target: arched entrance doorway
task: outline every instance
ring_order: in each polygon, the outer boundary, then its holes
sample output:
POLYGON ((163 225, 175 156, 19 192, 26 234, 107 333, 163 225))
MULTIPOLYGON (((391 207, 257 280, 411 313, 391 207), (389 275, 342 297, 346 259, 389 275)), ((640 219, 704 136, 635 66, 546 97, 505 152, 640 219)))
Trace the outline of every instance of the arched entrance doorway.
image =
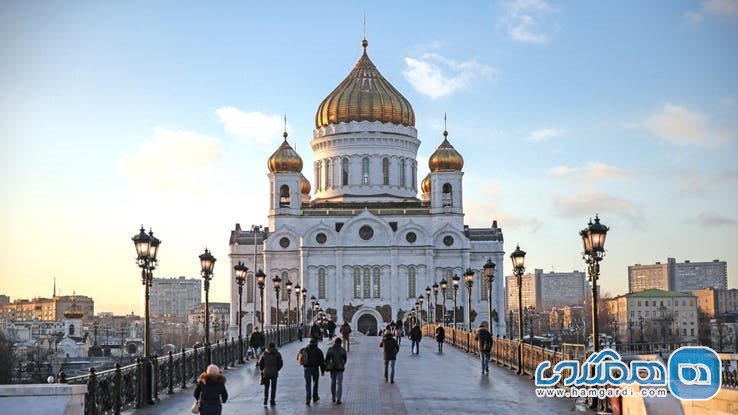
POLYGON ((377 319, 372 315, 367 313, 360 316, 357 323, 357 330, 368 336, 373 336, 377 334, 377 319))

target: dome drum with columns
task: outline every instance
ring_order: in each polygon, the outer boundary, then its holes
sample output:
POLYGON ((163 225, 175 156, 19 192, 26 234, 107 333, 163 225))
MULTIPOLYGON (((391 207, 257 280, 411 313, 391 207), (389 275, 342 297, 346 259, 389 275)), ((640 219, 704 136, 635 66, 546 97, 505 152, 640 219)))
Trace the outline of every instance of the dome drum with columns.
MULTIPOLYGON (((244 327, 252 323, 260 297, 254 292, 253 270, 262 269, 270 279, 275 275, 303 286, 341 323, 346 320, 357 330, 375 333, 390 320, 405 319, 420 294, 425 296, 425 287, 471 268, 477 273, 471 303, 477 316, 473 326, 487 319, 487 291, 482 279, 482 266, 489 258, 497 264, 492 299, 492 307, 500 316, 504 311, 503 236, 496 224, 488 228, 471 228, 465 225, 462 201, 463 158, 451 144, 445 131, 441 142, 429 159, 429 173, 422 181, 419 189, 417 154, 420 144, 415 127, 415 114, 409 101, 381 75, 366 53, 368 42, 362 41, 363 52, 353 70, 320 104, 316 113, 316 125, 310 145, 313 152, 313 173, 309 181, 302 173, 302 160, 284 135, 284 141, 269 159, 270 207, 266 232, 258 234, 235 227, 230 236, 230 255, 232 266, 241 260, 250 270, 244 290, 244 327)), ((265 296, 265 324, 274 324, 276 301, 273 293, 265 296)), ((232 282, 232 316, 237 316, 237 286, 232 282)), ((492 324, 494 334, 505 334, 504 318, 492 324)), ((459 316, 466 304, 466 290, 459 290, 459 316)), ((279 301, 283 316, 288 303, 284 298, 279 301)), ((423 319, 430 317, 424 309, 423 319)))

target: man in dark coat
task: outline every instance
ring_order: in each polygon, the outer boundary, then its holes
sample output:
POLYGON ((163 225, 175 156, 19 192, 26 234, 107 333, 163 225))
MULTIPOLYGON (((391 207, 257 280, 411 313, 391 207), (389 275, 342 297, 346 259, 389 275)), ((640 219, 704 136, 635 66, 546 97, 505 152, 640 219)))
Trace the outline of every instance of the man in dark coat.
POLYGON ((330 372, 331 382, 331 389, 332 401, 339 405, 343 402, 341 400, 342 394, 342 384, 343 374, 347 360, 347 355, 346 351, 342 346, 342 342, 341 338, 336 338, 333 346, 332 346, 327 350, 325 359, 326 369, 330 372))
POLYGON ((326 328, 329 339, 332 339, 335 335, 336 324, 335 323, 332 319, 329 319, 326 323, 326 328))
POLYGON ((297 353, 302 353, 304 349, 307 355, 307 359, 302 359, 302 364, 304 369, 304 373, 306 396, 306 405, 310 405, 312 399, 313 403, 317 403, 320 399, 318 394, 319 374, 324 374, 325 370, 325 362, 323 353, 317 346, 318 340, 315 338, 311 338, 308 346, 297 353), (312 391, 311 388, 311 382, 312 384, 312 391))
POLYGON ((310 337, 315 339, 319 341, 322 341, 322 332, 320 324, 318 320, 316 320, 310 328, 310 337))
POLYGON ((422 337, 422 332, 418 324, 415 324, 410 331, 408 336, 411 341, 411 352, 415 354, 419 354, 419 344, 422 337))
POLYGON ((342 338, 343 346, 347 352, 350 351, 350 344, 349 340, 350 334, 352 330, 348 322, 344 322, 340 329, 340 331, 342 338))
POLYGON ((264 405, 267 405, 267 401, 269 396, 270 386, 271 386, 270 406, 275 406, 276 404, 275 399, 278 373, 283 366, 283 360, 281 355, 277 350, 275 344, 272 342, 259 359, 258 366, 261 371, 261 377, 264 388, 264 405))
POLYGON ((384 351, 383 353, 384 363, 384 372, 385 382, 388 382, 388 367, 391 369, 389 378, 391 383, 394 383, 395 367, 396 357, 400 347, 396 340, 394 338, 391 331, 386 331, 380 344, 379 347, 383 347, 384 351))
POLYGON ((258 367, 258 359, 262 350, 263 350, 265 343, 265 339, 264 334, 260 332, 258 328, 254 328, 254 329, 250 337, 249 344, 253 350, 255 361, 255 366, 258 367))
POLYGON ((438 346, 438 353, 442 353, 443 345, 445 338, 445 330, 442 325, 438 325, 435 331, 435 338, 437 342, 438 346))
POLYGON ((489 363, 490 355, 492 344, 493 339, 491 333, 487 330, 486 326, 486 322, 482 322, 479 327, 476 331, 475 335, 475 339, 478 343, 478 347, 480 352, 480 356, 482 368, 482 374, 489 374, 489 363))
POLYGON ((193 394, 196 400, 200 401, 200 415, 221 415, 222 411, 222 404, 226 402, 228 398, 228 394, 225 386, 226 378, 220 374, 218 366, 211 364, 206 369, 198 378, 198 382, 193 394))

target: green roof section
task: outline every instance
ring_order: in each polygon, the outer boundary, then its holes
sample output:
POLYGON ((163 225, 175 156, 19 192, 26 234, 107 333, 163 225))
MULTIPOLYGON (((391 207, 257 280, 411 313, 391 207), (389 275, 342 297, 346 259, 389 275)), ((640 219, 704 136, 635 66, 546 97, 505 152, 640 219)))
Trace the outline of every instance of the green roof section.
POLYGON ((690 293, 683 292, 677 291, 667 291, 659 289, 654 288, 638 292, 626 294, 627 298, 640 298, 663 297, 694 297, 694 295, 690 293))

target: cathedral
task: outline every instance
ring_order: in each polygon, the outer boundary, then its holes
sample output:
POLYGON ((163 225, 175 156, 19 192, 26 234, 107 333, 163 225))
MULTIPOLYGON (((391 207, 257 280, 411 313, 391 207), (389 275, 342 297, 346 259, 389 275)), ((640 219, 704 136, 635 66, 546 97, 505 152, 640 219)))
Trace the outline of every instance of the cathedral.
MULTIPOLYGON (((463 158, 453 145, 447 131, 431 140, 441 142, 428 161, 429 173, 418 183, 417 152, 420 144, 415 127, 415 114, 409 101, 382 76, 367 54, 368 41, 362 40, 363 53, 350 73, 318 106, 311 144, 314 160, 312 182, 303 175, 303 160, 290 144, 286 131, 282 143, 267 161, 270 195, 268 226, 261 228, 242 229, 238 223, 230 235, 231 287, 231 327, 236 327, 238 315, 238 287, 235 282, 233 267, 240 262, 249 267, 242 297, 244 334, 249 333, 254 322, 261 324, 260 297, 254 275, 257 269, 265 274, 263 323, 267 326, 275 325, 277 301, 272 283, 274 275, 282 279, 279 307, 283 323, 289 302, 284 287, 287 280, 306 289, 309 309, 311 297, 315 297, 323 311, 339 325, 347 321, 356 332, 376 333, 390 321, 407 320, 419 296, 424 296, 421 321, 441 320, 443 296, 439 289, 436 308, 428 311, 426 290, 443 280, 449 282, 445 300, 447 321, 453 321, 453 300, 452 277, 470 269, 475 272, 471 296, 471 324, 475 327, 488 319, 488 301, 492 302, 492 333, 505 335, 504 305, 504 264, 503 233, 494 220, 489 228, 472 228, 464 224, 463 195, 463 158), (497 265, 490 299, 482 267, 489 258, 497 265)), ((466 327, 468 293, 462 277, 457 294, 456 319, 466 327)), ((291 318, 294 323, 297 305, 294 290, 290 298, 291 318)))

